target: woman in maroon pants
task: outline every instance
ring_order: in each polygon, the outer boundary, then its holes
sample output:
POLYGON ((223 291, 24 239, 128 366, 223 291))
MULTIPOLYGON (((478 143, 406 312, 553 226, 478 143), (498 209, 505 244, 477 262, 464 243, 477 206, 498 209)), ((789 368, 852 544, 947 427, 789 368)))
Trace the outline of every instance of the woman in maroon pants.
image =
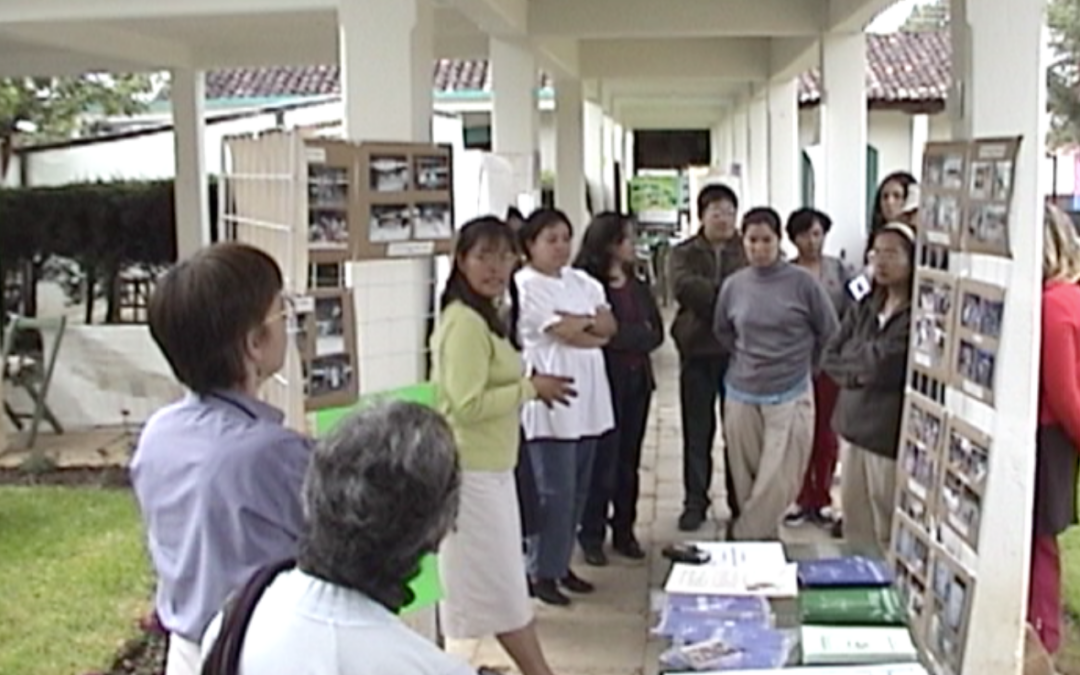
MULTIPOLYGON (((815 406, 815 427, 812 454, 795 508, 785 517, 785 525, 797 526, 807 522, 823 526, 833 525, 831 489, 838 456, 838 439, 831 426, 831 419, 839 391, 837 384, 823 372, 816 375, 813 382, 815 406)), ((851 301, 847 286, 852 274, 842 260, 823 254, 824 239, 833 225, 828 215, 805 207, 792 213, 786 225, 786 233, 799 252, 794 264, 801 266, 821 281, 834 305, 838 317, 842 318, 851 301)))

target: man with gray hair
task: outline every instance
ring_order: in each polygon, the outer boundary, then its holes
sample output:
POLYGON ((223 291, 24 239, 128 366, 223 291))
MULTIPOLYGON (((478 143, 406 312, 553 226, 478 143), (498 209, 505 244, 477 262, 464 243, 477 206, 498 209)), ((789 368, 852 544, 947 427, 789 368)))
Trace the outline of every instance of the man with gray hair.
POLYGON ((435 551, 455 522, 459 502, 460 472, 452 431, 435 411, 417 404, 393 402, 370 407, 346 419, 316 448, 304 482, 303 495, 306 523, 295 568, 286 562, 256 576, 213 623, 203 641, 204 675, 291 675, 302 672, 317 675, 476 675, 474 670, 406 627, 395 614, 414 599, 407 583, 418 574, 421 558, 435 551))

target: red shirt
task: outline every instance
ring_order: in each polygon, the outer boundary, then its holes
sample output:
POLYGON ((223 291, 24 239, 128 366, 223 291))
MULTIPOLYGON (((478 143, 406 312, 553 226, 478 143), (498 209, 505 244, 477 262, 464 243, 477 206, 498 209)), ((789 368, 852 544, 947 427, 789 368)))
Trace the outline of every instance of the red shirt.
POLYGON ((1080 288, 1077 284, 1060 281, 1052 281, 1044 285, 1042 297, 1042 343, 1040 366, 1039 405, 1039 425, 1061 425, 1076 447, 1080 448, 1080 288))

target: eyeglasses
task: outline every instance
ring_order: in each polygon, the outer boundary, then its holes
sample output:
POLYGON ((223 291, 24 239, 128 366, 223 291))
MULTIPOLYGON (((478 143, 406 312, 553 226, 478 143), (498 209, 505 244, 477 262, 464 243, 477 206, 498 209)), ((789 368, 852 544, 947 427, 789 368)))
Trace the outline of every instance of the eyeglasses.
POLYGON ((272 312, 265 322, 267 324, 273 323, 283 318, 293 324, 292 319, 296 316, 298 299, 294 294, 283 291, 280 296, 282 301, 282 309, 277 311, 272 312))
POLYGON ((905 259, 906 255, 903 251, 893 249, 879 250, 874 249, 869 252, 869 258, 872 260, 877 260, 895 262, 905 259))

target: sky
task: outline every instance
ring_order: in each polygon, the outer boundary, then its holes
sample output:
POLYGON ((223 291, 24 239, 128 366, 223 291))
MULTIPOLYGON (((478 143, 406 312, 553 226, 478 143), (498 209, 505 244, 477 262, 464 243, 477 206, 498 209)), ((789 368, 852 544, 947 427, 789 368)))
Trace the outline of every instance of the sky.
POLYGON ((921 4, 927 4, 932 0, 898 0, 893 6, 879 14, 875 21, 870 24, 868 31, 874 33, 884 33, 893 32, 899 29, 908 17, 915 6, 921 4))

